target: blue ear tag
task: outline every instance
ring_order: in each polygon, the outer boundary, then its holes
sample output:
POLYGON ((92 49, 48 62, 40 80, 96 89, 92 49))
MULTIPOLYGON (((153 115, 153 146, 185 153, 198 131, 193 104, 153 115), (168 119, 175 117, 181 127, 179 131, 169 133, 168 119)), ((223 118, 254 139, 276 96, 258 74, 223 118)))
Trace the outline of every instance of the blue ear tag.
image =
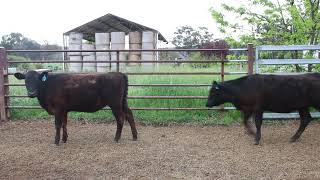
POLYGON ((44 83, 47 79, 47 76, 46 75, 42 76, 42 79, 41 79, 44 83))

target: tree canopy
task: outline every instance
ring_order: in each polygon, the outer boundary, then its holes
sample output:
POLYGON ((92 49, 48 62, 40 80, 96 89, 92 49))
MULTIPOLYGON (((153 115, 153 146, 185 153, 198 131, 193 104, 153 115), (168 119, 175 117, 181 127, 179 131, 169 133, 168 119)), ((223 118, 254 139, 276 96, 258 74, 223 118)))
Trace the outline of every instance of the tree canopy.
POLYGON ((221 6, 222 10, 216 10, 213 6, 210 10, 214 19, 217 23, 219 29, 222 33, 231 34, 241 34, 245 36, 257 41, 256 44, 273 44, 277 45, 286 44, 318 44, 320 39, 319 35, 320 33, 320 21, 319 0, 247 0, 247 4, 233 5, 223 3, 221 6), (228 14, 230 18, 235 19, 232 21, 228 20, 228 14))
POLYGON ((192 27, 187 25, 176 28, 178 29, 174 33, 174 37, 172 41, 172 44, 179 48, 186 48, 184 49, 191 48, 199 48, 204 44, 209 42, 212 41, 213 37, 213 34, 210 33, 206 27, 199 27, 195 29, 192 27))
MULTIPOLYGON (((1 46, 9 50, 11 49, 20 50, 25 49, 29 50, 33 50, 48 49, 46 50, 55 49, 61 49, 61 47, 57 45, 52 45, 47 42, 43 43, 45 44, 40 44, 36 41, 28 38, 17 32, 13 32, 9 34, 2 36, 1 39, 0 46, 1 46)), ((23 53, 15 53, 15 55, 22 56, 28 59, 51 59, 49 58, 61 59, 62 57, 61 53, 39 53, 25 52, 23 53)))

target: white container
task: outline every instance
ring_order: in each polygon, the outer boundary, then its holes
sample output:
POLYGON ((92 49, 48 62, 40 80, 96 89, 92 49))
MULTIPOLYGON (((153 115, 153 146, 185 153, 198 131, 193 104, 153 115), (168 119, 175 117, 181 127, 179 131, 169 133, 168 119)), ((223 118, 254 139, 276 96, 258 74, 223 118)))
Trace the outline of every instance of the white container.
MULTIPOLYGON (((135 32, 129 32, 129 49, 141 49, 142 47, 142 33, 137 31, 135 32)), ((131 51, 133 52, 129 52, 129 61, 131 60, 136 61, 141 60, 141 51, 131 51)))
MULTIPOLYGON (((82 42, 83 34, 81 33, 75 33, 71 32, 69 35, 69 50, 81 50, 82 48, 82 42)), ((78 62, 80 63, 69 63, 69 71, 74 72, 80 72, 82 69, 82 62, 78 62)), ((68 53, 70 61, 82 61, 82 59, 81 52, 70 52, 68 53)))
MULTIPOLYGON (((108 33, 95 33, 95 40, 96 50, 109 50, 110 48, 110 34, 108 33)), ((102 63, 97 63, 97 72, 106 72, 110 66, 111 65, 109 61, 110 61, 110 53, 108 52, 96 52, 96 60, 99 61, 107 61, 102 63)))
MULTIPOLYGON (((95 52, 82 52, 83 61, 93 61, 89 63, 83 63, 83 71, 92 72, 96 72, 96 67, 95 56, 95 52)), ((95 50, 95 46, 92 44, 83 44, 82 46, 82 50, 95 50)))
MULTIPOLYGON (((125 48, 125 33, 123 32, 111 32, 111 49, 114 50, 124 50, 125 48)), ((117 60, 117 53, 115 52, 111 52, 111 60, 113 61, 117 60)), ((124 52, 120 52, 119 55, 119 60, 126 60, 125 58, 125 54, 124 52)), ((113 67, 115 64, 116 63, 113 63, 113 67)))
MULTIPOLYGON (((155 34, 151 31, 144 31, 142 34, 142 49, 155 49, 155 34)), ((148 61, 155 60, 155 53, 153 52, 148 52, 142 51, 141 56, 141 60, 148 61)))

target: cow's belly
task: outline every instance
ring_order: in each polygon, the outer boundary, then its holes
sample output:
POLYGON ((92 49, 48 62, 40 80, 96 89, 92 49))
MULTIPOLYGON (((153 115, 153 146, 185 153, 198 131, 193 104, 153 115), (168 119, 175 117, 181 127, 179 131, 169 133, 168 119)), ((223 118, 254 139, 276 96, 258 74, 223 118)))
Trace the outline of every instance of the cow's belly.
POLYGON ((264 104, 263 105, 263 109, 267 111, 269 111, 281 113, 287 113, 299 110, 300 109, 309 107, 310 105, 304 101, 293 101, 289 100, 291 101, 270 101, 264 104))
POLYGON ((73 101, 69 103, 68 109, 69 111, 86 112, 95 112, 101 109, 107 105, 108 104, 107 101, 98 96, 89 96, 84 98, 73 99, 73 101))

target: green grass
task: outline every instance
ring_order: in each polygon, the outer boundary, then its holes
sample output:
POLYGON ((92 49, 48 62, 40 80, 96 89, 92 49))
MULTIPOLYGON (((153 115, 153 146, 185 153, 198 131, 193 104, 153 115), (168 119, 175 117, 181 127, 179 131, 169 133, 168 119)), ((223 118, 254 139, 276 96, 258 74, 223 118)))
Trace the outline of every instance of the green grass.
MULTIPOLYGON (((240 120, 240 113, 237 111, 230 111, 222 113, 219 111, 214 110, 184 111, 156 111, 136 110, 133 112, 136 120, 148 124, 159 124, 182 123, 195 123, 207 125, 214 124, 230 124, 240 120)), ((220 76, 204 75, 168 75, 164 76, 156 75, 129 75, 129 84, 209 84, 214 80, 220 81, 220 76)), ((209 87, 129 87, 129 96, 208 96, 209 87)), ((130 107, 153 107, 164 108, 169 107, 173 108, 184 107, 190 107, 201 108, 205 107, 206 99, 129 99, 128 101, 130 107)), ((120 68, 122 72, 220 72, 220 67, 218 65, 207 68, 195 69, 187 65, 175 67, 168 65, 162 65, 160 66, 144 68, 134 66, 124 67, 120 68)), ((69 113, 69 118, 73 119, 82 118, 88 119, 92 121, 113 121, 114 119, 110 110, 103 110, 93 113, 79 113, 73 112, 69 113)), ((17 109, 12 109, 11 112, 12 119, 40 119, 52 117, 43 110, 17 109)), ((35 106, 39 106, 37 99, 25 98, 10 98, 11 105, 21 106, 19 105, 35 106)), ((10 95, 22 95, 26 94, 26 89, 23 87, 10 87, 10 95)), ((239 71, 241 70, 235 70, 235 66, 226 66, 225 71, 228 72, 239 71)), ((226 80, 239 77, 239 75, 224 76, 226 80)), ((13 77, 10 77, 10 83, 21 83, 13 77)), ((242 71, 246 71, 245 67, 242 71)))

